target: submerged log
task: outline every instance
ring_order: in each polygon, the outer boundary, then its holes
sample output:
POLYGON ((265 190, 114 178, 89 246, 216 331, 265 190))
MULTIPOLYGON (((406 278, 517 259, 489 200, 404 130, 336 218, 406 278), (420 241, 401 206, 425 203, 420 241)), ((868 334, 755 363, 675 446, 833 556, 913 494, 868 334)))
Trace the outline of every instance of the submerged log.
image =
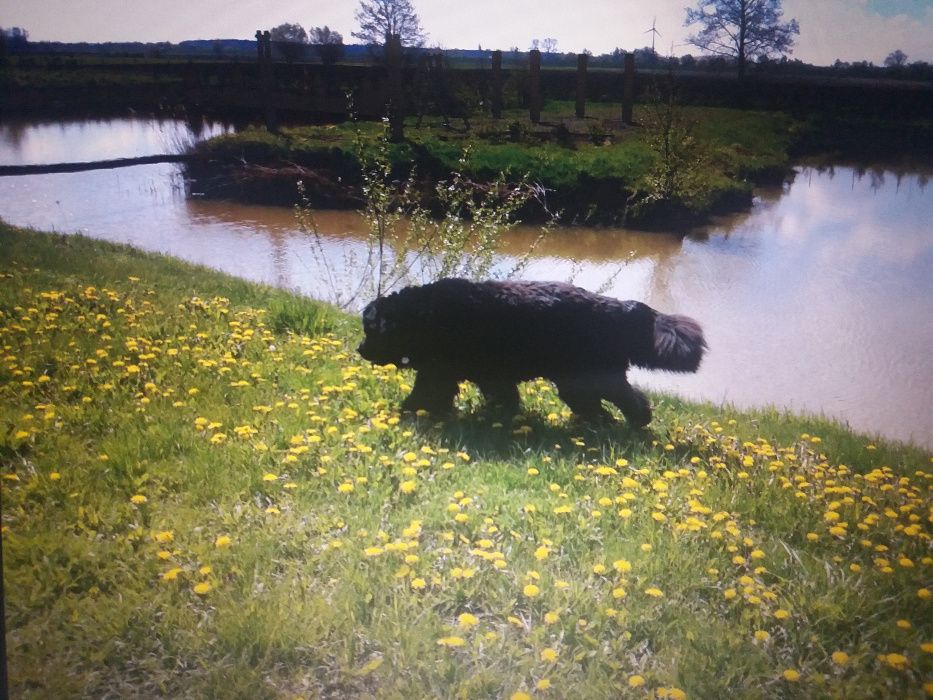
POLYGON ((0 165, 0 176, 81 172, 91 170, 116 168, 147 164, 188 162, 195 157, 189 154, 162 154, 129 158, 112 159, 99 161, 44 164, 6 165, 0 165))

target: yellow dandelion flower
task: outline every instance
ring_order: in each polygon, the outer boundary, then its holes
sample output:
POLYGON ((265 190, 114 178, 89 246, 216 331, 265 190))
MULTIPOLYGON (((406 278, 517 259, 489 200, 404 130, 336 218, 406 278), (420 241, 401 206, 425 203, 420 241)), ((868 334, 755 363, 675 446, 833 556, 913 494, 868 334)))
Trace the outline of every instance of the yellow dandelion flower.
POLYGON ((619 573, 626 573, 631 571, 632 567, 631 563, 627 560, 623 559, 615 560, 612 565, 615 571, 619 573))
POLYGON ((763 630, 756 630, 754 634, 754 639, 759 642, 766 642, 770 639, 770 635, 767 631, 763 630))
POLYGON ((178 575, 182 573, 183 569, 176 567, 167 571, 162 574, 162 579, 166 581, 172 581, 177 579, 178 575))
POLYGON ((147 497, 142 494, 136 494, 131 497, 130 501, 134 504, 139 505, 147 502, 147 497))
POLYGON ((791 682, 796 682, 800 680, 800 673, 794 669, 787 669, 782 672, 782 676, 786 681, 791 682))
POLYGON ((534 553, 535 558, 540 561, 545 559, 549 556, 550 552, 549 548, 545 546, 539 546, 534 553))
POLYGON ((273 473, 265 473, 262 478, 262 480, 266 482, 270 482, 278 480, 279 476, 273 473))
POLYGON ((548 690, 551 686, 551 681, 546 678, 542 678, 537 681, 535 685, 537 690, 548 690))
POLYGON ((612 594, 613 598, 618 600, 623 598, 627 596, 627 593, 624 588, 618 587, 612 590, 612 594))
POLYGON ((510 700, 532 700, 531 695, 526 692, 522 691, 516 691, 510 696, 510 700))
POLYGON ((204 581, 194 585, 192 590, 199 595, 205 595, 213 589, 213 585, 208 581, 204 581))
POLYGON ((470 613, 463 613, 458 616, 458 623, 460 627, 465 629, 469 629, 475 626, 479 623, 479 619, 474 615, 470 613))
POLYGON ((645 590, 645 594, 655 598, 663 597, 663 591, 655 587, 651 587, 645 590))
POLYGON ((644 677, 640 675, 633 675, 629 677, 628 682, 629 687, 633 688, 637 688, 643 686, 646 682, 644 677))
POLYGON ((413 480, 407 480, 399 483, 399 490, 405 494, 409 494, 415 491, 417 487, 417 482, 413 480))
POLYGON ((215 540, 215 547, 219 548, 223 548, 229 546, 232 541, 230 537, 226 535, 219 535, 215 540))
POLYGON ((917 592, 917 597, 923 600, 929 600, 933 595, 928 588, 920 588, 917 592))
POLYGON ((783 620, 789 618, 790 614, 787 610, 781 609, 776 609, 773 614, 776 619, 783 620))
POLYGON ((540 592, 540 588, 534 584, 528 584, 523 587, 523 592, 526 597, 532 598, 538 596, 540 592))
POLYGON ((557 651, 552 648, 546 648, 541 651, 540 656, 541 660, 548 663, 553 663, 558 659, 558 655, 557 651))
POLYGON ((881 656, 881 660, 888 665, 898 670, 903 670, 907 667, 908 661, 907 657, 898 653, 889 653, 889 654, 881 656))
POLYGON ((831 658, 833 662, 837 665, 842 666, 847 664, 849 660, 849 656, 846 652, 842 651, 836 651, 831 654, 831 658))
POLYGON ((920 644, 920 649, 925 653, 933 653, 933 642, 925 642, 920 644))
POLYGON ((173 531, 162 531, 155 533, 154 538, 157 542, 164 543, 173 541, 174 538, 173 531))
POLYGON ((464 646, 466 642, 463 638, 456 636, 446 636, 448 637, 443 637, 437 640, 437 645, 449 647, 460 647, 464 646))
POLYGON ((426 583, 425 579, 419 577, 412 579, 410 586, 415 590, 422 590, 426 587, 427 583, 426 583))

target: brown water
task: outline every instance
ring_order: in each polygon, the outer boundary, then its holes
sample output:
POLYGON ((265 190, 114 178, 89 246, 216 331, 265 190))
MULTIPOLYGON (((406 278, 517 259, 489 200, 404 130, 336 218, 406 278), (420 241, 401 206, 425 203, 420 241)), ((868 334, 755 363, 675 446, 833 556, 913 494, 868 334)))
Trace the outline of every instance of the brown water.
MULTIPOLYGON (((523 277, 566 280, 622 298, 638 298, 661 310, 692 315, 704 324, 711 350, 698 374, 686 376, 633 371, 634 380, 650 388, 669 390, 684 396, 746 407, 770 405, 832 416, 860 430, 933 446, 933 219, 933 196, 924 174, 846 167, 824 170, 801 166, 792 184, 760 192, 752 211, 725 219, 687 236, 641 233, 617 229, 576 228, 558 231, 538 249, 523 277)), ((291 210, 188 198, 177 167, 169 164, 80 173, 0 178, 0 217, 13 223, 66 232, 76 232, 170 254, 254 280, 325 298, 332 291, 322 278, 309 237, 297 230, 291 210)), ((183 122, 121 121, 0 127, 0 164, 145 155, 196 138, 183 122)), ((348 256, 363 254, 363 221, 351 212, 319 212, 318 227, 327 234, 324 247, 339 272, 348 256)), ((508 268, 538 234, 532 229, 515 232, 498 268, 508 268)), ((220 127, 208 125, 204 132, 215 133, 220 127)))

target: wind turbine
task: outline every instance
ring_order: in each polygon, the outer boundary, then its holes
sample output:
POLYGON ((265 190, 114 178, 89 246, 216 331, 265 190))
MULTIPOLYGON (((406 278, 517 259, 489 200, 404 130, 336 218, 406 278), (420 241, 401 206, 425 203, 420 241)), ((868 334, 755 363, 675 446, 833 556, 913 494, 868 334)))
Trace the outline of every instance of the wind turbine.
POLYGON ((655 16, 652 23, 652 27, 644 32, 642 33, 652 33, 652 52, 655 53, 655 38, 661 36, 660 32, 656 28, 656 16, 655 16))

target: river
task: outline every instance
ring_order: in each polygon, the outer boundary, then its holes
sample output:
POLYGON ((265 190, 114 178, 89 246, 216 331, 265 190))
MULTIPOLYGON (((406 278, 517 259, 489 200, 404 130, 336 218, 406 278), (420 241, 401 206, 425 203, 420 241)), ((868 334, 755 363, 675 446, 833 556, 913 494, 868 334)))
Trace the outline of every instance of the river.
MULTIPOLYGON (((789 185, 759 190, 751 211, 718 220, 685 236, 610 229, 562 228, 538 248, 523 277, 566 280, 622 298, 640 299, 660 310, 695 316, 705 328, 711 351, 697 375, 687 376, 633 371, 633 379, 645 387, 674 392, 685 397, 745 407, 773 406, 834 417, 861 431, 933 447, 933 226, 933 195, 925 172, 849 166, 822 168, 801 165, 789 185)), ((0 217, 11 223, 123 242, 210 266, 238 276, 326 298, 310 238, 298 229, 291 210, 188 197, 178 165, 159 164, 81 173, 0 177, 0 217)), ((220 125, 129 118, 97 121, 0 123, 0 164, 42 163, 136 156, 175 151, 177 147, 226 130, 220 125)), ((327 250, 338 263, 359 247, 363 223, 354 212, 320 212, 317 217, 327 250)), ((512 235, 502 263, 503 267, 538 234, 527 228, 512 235)))

